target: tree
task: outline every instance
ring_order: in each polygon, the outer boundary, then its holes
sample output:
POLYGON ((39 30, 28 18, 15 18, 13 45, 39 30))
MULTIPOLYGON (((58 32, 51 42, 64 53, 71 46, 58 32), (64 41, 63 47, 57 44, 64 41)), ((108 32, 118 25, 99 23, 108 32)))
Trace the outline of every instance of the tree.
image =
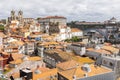
POLYGON ((109 39, 115 39, 114 35, 110 35, 109 39))
POLYGON ((64 41, 69 42, 71 41, 71 39, 67 39, 64 41))
POLYGON ((72 39, 67 39, 64 41, 69 42, 76 42, 80 41, 80 37, 79 39, 76 35, 75 37, 70 38, 72 39))
POLYGON ((0 23, 0 30, 4 30, 4 25, 1 25, 0 23))
POLYGON ((72 37, 71 41, 76 42, 78 42, 80 39, 76 36, 74 37, 72 37))

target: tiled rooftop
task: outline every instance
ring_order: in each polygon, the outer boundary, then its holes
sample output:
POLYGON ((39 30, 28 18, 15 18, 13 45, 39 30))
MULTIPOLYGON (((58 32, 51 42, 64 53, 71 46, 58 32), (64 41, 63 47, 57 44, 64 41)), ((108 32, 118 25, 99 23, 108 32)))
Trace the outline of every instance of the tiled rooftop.
POLYGON ((119 51, 119 49, 112 46, 103 46, 102 49, 110 51, 114 54, 114 53, 118 53, 119 51))
MULTIPOLYGON (((86 74, 86 71, 83 70, 82 68, 83 65, 79 65, 77 64, 75 68, 75 63, 69 61, 68 62, 64 62, 64 63, 59 63, 57 67, 58 67, 58 72, 60 74, 66 78, 70 80, 73 80, 73 77, 75 75, 77 78, 84 78, 85 76, 84 76, 86 74), (64 69, 64 67, 67 65, 68 68, 66 68, 64 69), (64 70, 59 69, 59 68, 63 68, 64 70), (71 64, 74 64, 74 65, 71 65, 71 64), (69 63, 70 65, 67 64, 69 63), (70 68, 69 68, 70 67, 70 68)), ((112 70, 109 69, 105 67, 103 67, 101 66, 101 67, 98 67, 98 66, 97 67, 93 65, 93 64, 89 65, 91 70, 90 72, 88 72, 88 75, 90 77, 90 76, 95 76, 95 75, 104 74, 105 73, 111 72, 112 70)))
POLYGON ((71 32, 82 32, 80 29, 76 28, 71 28, 71 32))

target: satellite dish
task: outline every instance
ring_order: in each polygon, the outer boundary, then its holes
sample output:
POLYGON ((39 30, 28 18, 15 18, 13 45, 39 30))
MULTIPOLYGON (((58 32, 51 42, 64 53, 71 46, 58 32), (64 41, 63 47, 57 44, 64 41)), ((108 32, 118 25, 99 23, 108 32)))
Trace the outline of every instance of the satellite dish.
POLYGON ((35 74, 40 74, 41 72, 41 71, 37 69, 36 71, 35 69, 35 74))
POLYGON ((86 72, 91 72, 91 68, 90 68, 89 64, 85 64, 82 66, 82 70, 86 72))

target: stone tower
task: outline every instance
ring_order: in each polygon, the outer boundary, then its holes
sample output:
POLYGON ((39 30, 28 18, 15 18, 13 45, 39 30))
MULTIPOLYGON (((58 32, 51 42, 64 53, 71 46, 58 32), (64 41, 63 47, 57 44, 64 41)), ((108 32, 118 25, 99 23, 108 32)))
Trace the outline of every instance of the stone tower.
POLYGON ((15 20, 16 19, 15 12, 13 9, 11 12, 11 20, 15 20))
POLYGON ((20 10, 18 13, 18 21, 21 23, 19 24, 23 24, 23 11, 20 10))

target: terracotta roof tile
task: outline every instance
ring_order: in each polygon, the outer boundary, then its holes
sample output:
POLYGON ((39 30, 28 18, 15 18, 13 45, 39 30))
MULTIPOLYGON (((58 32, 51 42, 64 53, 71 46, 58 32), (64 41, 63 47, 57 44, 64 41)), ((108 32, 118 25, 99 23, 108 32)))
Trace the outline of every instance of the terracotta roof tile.
POLYGON ((71 28, 71 32, 82 32, 80 29, 76 28, 71 28))

